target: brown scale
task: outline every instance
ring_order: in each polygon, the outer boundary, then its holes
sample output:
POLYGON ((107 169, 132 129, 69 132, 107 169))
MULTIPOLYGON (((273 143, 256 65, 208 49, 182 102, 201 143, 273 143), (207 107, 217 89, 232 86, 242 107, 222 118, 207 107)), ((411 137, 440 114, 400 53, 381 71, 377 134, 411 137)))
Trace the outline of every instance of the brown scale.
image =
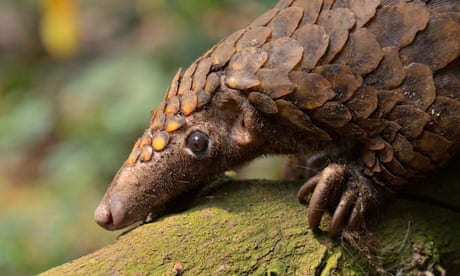
POLYGON ((260 84, 262 91, 266 92, 271 98, 276 99, 280 98, 293 93, 294 89, 294 85, 289 78, 288 71, 281 69, 268 69, 264 68, 257 71, 257 76, 260 81, 260 84))
POLYGON ((305 49, 301 65, 302 70, 310 70, 316 66, 319 60, 325 53, 329 44, 329 37, 323 27, 318 25, 310 24, 306 24, 296 30, 293 36, 293 38, 300 42, 301 46, 305 49))
POLYGON ((400 54, 403 64, 409 64, 413 62, 422 63, 427 65, 434 71, 436 71, 443 68, 458 57, 460 53, 460 26, 452 21, 434 20, 435 21, 430 21, 423 35, 417 36, 412 44, 401 50, 400 54))
POLYGON ((363 82, 362 77, 357 74, 353 72, 352 68, 346 65, 333 64, 329 65, 325 65, 317 67, 312 71, 319 74, 320 74, 330 82, 334 91, 337 93, 337 101, 344 102, 350 99, 355 91, 361 86, 363 82))
POLYGON ((295 0, 292 5, 294 6, 301 7, 303 10, 303 16, 301 24, 312 23, 316 23, 317 20, 322 7, 323 1, 321 0, 295 0))
POLYGON ((307 73, 300 71, 294 71, 289 74, 290 79, 295 85, 295 91, 292 97, 296 105, 297 106, 302 109, 312 109, 317 108, 323 106, 326 101, 333 99, 336 95, 332 89, 331 85, 325 78, 318 74, 314 73, 307 73))
POLYGON ((376 8, 380 5, 380 0, 368 0, 364 1, 350 0, 336 0, 333 6, 335 8, 348 8, 355 14, 356 18, 356 26, 359 28, 363 26, 372 18, 373 18, 376 12, 376 8))
POLYGON ((319 136, 320 139, 326 141, 332 140, 329 134, 314 125, 308 115, 300 110, 290 102, 285 100, 277 100, 276 102, 278 110, 278 114, 282 120, 295 127, 306 131, 319 136))
POLYGON ((406 77, 404 81, 400 87, 396 89, 399 94, 404 94, 404 99, 399 103, 404 104, 409 104, 426 111, 429 106, 434 102, 436 95, 436 88, 434 84, 432 71, 429 67, 423 64, 417 63, 412 63, 405 68, 406 73, 406 77))
POLYGON ((276 103, 272 98, 267 95, 263 93, 257 92, 252 92, 248 95, 248 99, 255 108, 260 111, 267 114, 277 114, 278 112, 278 108, 276 103))
POLYGON ((384 55, 383 59, 378 68, 366 76, 364 80, 365 83, 374 87, 378 89, 392 89, 398 87, 402 83, 406 76, 406 72, 403 66, 399 57, 399 47, 386 47, 382 49, 384 55))
POLYGON ((272 31, 272 39, 283 37, 289 37, 297 28, 303 16, 303 9, 299 7, 294 6, 285 9, 281 11, 273 18, 268 26, 272 31))
POLYGON ((351 67, 355 73, 361 76, 375 70, 378 66, 383 57, 383 52, 374 35, 367 28, 361 28, 350 34, 349 41, 338 55, 334 61, 340 64, 345 64, 351 67))
POLYGON ((264 67, 266 68, 289 71, 293 69, 301 60, 303 55, 304 49, 297 40, 287 37, 283 37, 269 42, 263 45, 262 49, 266 51, 268 55, 268 60, 264 67))
POLYGON ((248 47, 259 47, 265 43, 271 35, 272 34, 272 30, 271 29, 266 27, 258 26, 247 30, 241 37, 236 44, 236 46, 234 47, 236 51, 240 51, 248 47))
POLYGON ((266 62, 268 58, 268 54, 263 50, 259 48, 253 47, 249 47, 243 49, 235 54, 231 59, 229 63, 228 68, 230 70, 236 71, 243 70, 247 72, 255 74, 266 62))
POLYGON ((417 4, 408 3, 402 5, 386 7, 379 9, 375 19, 366 27, 375 35, 381 47, 395 46, 399 49, 407 46, 413 41, 418 31, 424 30, 429 20, 429 13, 427 7, 417 4))
POLYGON ((330 44, 327 50, 326 55, 322 58, 321 64, 329 64, 335 57, 341 51, 348 39, 350 29, 353 28, 356 22, 355 17, 351 10, 347 9, 336 9, 334 10, 325 10, 321 12, 318 20, 318 24, 324 27, 328 35, 330 40, 330 44))
MULTIPOLYGON (((261 122, 278 123, 296 133, 305 133, 323 143, 353 140, 361 147, 362 153, 358 160, 351 160, 348 167, 340 164, 332 164, 335 182, 328 183, 326 169, 304 185, 299 192, 300 200, 308 193, 313 193, 309 217, 310 227, 317 228, 321 214, 313 213, 334 197, 335 206, 341 195, 345 205, 361 206, 368 202, 361 201, 361 194, 348 190, 348 183, 340 181, 341 173, 364 174, 373 185, 373 178, 395 186, 406 184, 410 179, 444 164, 453 156, 460 146, 460 7, 457 0, 406 1, 402 0, 281 0, 273 8, 256 19, 249 27, 237 31, 221 41, 203 56, 195 61, 182 75, 180 69, 175 75, 163 101, 152 117, 150 127, 136 143, 127 161, 128 165, 154 160, 168 146, 175 134, 182 135, 179 130, 192 125, 195 113, 215 108, 209 105, 219 102, 220 97, 212 98, 218 93, 241 93, 254 108, 261 122), (357 198, 349 199, 345 193, 329 197, 314 190, 316 186, 337 185, 337 190, 348 191, 357 198)), ((337 232, 337 216, 343 216, 343 209, 333 216, 332 233, 337 232)))
POLYGON ((370 86, 363 86, 357 90, 353 95, 350 100, 348 100, 345 104, 351 112, 354 120, 364 119, 369 118, 372 113, 377 109, 378 103, 378 91, 374 88, 370 86))

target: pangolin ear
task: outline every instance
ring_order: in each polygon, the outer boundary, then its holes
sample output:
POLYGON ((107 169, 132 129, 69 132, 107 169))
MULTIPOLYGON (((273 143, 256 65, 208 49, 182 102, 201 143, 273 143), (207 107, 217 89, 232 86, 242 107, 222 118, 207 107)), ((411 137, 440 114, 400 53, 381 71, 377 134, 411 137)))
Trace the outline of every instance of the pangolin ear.
POLYGON ((254 109, 249 105, 243 99, 239 97, 234 97, 228 96, 220 98, 219 106, 220 112, 223 116, 223 120, 229 127, 230 132, 230 136, 235 143, 241 146, 247 145, 255 141, 256 138, 255 135, 256 126, 255 113, 254 109))

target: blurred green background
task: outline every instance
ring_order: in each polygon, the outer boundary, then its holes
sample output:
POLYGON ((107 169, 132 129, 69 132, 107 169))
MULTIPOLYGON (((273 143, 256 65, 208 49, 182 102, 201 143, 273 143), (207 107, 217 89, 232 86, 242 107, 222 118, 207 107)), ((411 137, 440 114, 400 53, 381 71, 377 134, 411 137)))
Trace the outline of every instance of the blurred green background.
MULTIPOLYGON (((0 5, 0 275, 27 275, 37 273, 93 251, 114 241, 119 232, 107 232, 93 222, 93 211, 111 179, 130 151, 133 143, 149 123, 150 113, 158 104, 178 66, 186 67, 219 40, 239 28, 244 26, 276 2, 276 0, 159 0, 118 1, 98 0, 57 0, 29 1, 1 0, 0 5)), ((279 170, 268 173, 260 163, 239 173, 240 177, 277 177, 279 170)))

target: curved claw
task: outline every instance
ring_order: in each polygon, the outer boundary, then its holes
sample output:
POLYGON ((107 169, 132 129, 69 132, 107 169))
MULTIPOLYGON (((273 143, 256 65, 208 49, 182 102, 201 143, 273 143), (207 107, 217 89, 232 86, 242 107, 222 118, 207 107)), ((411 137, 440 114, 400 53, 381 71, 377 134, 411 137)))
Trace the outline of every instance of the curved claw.
POLYGON ((311 197, 309 206, 308 211, 308 224, 312 229, 316 229, 319 225, 321 221, 321 218, 328 204, 328 199, 333 188, 337 185, 343 185, 343 182, 345 174, 345 170, 342 165, 334 164, 329 164, 321 173, 318 181, 311 197))
POLYGON ((345 192, 335 210, 329 227, 329 233, 332 237, 339 233, 340 228, 341 229, 343 222, 350 213, 350 211, 356 199, 356 195, 354 193, 350 192, 345 192))
POLYGON ((306 204, 306 199, 305 199, 308 194, 312 193, 316 186, 320 178, 321 174, 317 174, 311 178, 305 183, 302 185, 298 192, 297 197, 299 201, 303 204, 306 204))
POLYGON ((358 167, 351 165, 346 168, 344 165, 336 164, 329 164, 322 172, 316 175, 306 182, 300 189, 298 193, 298 200, 305 203, 305 198, 308 194, 312 194, 310 200, 308 211, 308 223, 311 229, 315 229, 319 226, 322 216, 327 209, 335 209, 329 227, 329 233, 333 236, 339 233, 343 226, 348 230, 354 230, 362 226, 364 219, 365 213, 368 209, 378 206, 377 200, 386 194, 385 191, 381 191, 369 177, 362 175, 358 167))

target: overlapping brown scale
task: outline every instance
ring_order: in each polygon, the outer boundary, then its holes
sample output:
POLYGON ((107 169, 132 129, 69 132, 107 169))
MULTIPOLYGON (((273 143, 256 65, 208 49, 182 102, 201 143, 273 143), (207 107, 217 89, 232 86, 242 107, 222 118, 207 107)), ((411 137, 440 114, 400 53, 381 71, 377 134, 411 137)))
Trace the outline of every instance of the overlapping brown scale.
POLYGON ((323 2, 322 0, 295 0, 292 5, 297 6, 303 8, 304 13, 303 16, 301 24, 310 23, 315 23, 317 20, 319 16, 323 2))
POLYGON ((211 98, 212 95, 204 90, 203 89, 199 89, 196 93, 197 100, 197 104, 196 108, 199 109, 205 105, 210 102, 211 98))
POLYGON ((377 68, 377 69, 372 72, 365 77, 365 83, 373 86, 379 89, 390 89, 398 87, 402 82, 405 79, 406 73, 399 57, 399 49, 396 47, 386 47, 382 49, 384 54, 383 60, 377 68))
POLYGON ((288 72, 286 70, 278 69, 272 69, 262 68, 257 72, 257 76, 260 81, 260 84, 262 91, 266 92, 271 98, 276 99, 280 98, 293 93, 295 87, 289 78, 288 72))
POLYGON ((153 120, 153 121, 150 126, 150 128, 155 129, 163 129, 165 122, 165 120, 166 118, 164 113, 157 110, 156 115, 153 120))
POLYGON ((278 109, 278 113, 282 121, 294 127, 305 131, 310 132, 315 135, 321 140, 328 141, 333 140, 328 133, 315 126, 312 122, 308 115, 300 110, 290 102, 285 100, 280 99, 276 101, 278 109))
POLYGON ((445 138, 449 140, 458 144, 460 140, 460 101, 447 97, 442 96, 438 96, 435 101, 433 105, 429 108, 428 112, 431 119, 430 123, 426 129, 441 135, 445 138))
POLYGON ((297 28, 303 16, 303 8, 295 6, 292 6, 287 8, 280 11, 272 20, 268 26, 272 29, 272 39, 274 39, 282 37, 291 36, 292 34, 297 28))
POLYGON ((409 104, 421 109, 426 110, 434 102, 436 95, 436 88, 434 84, 433 78, 433 74, 430 68, 424 64, 416 63, 412 63, 405 68, 406 72, 406 78, 400 87, 395 90, 404 95, 404 98, 401 102, 404 104, 409 104))
POLYGON ((295 91, 293 95, 292 95, 295 105, 303 109, 311 109, 319 107, 323 105, 327 101, 333 99, 336 95, 332 89, 330 83, 320 75, 315 73, 307 73, 300 71, 293 71, 288 74, 290 79, 295 85, 295 91))
POLYGON ((397 123, 393 121, 384 120, 385 124, 385 127, 380 133, 382 137, 382 138, 391 143, 393 142, 396 136, 401 129, 401 126, 397 123))
POLYGON ((293 36, 300 44, 304 49, 304 50, 301 68, 304 70, 309 70, 316 66, 319 60, 325 53, 329 44, 329 38, 323 26, 317 25, 307 23, 295 31, 293 36))
POLYGON ((260 48, 252 47, 247 47, 238 52, 234 54, 229 63, 228 69, 236 71, 242 70, 253 73, 256 73, 258 69, 264 65, 268 59, 268 55, 265 51, 260 48))
POLYGON ((182 114, 183 114, 186 116, 190 115, 192 113, 196 110, 197 106, 197 96, 195 92, 191 91, 186 91, 181 97, 181 102, 180 106, 182 114))
POLYGON ((396 91, 384 90, 379 90, 378 93, 378 106, 376 111, 375 114, 377 117, 383 117, 387 115, 394 107, 397 103, 398 103, 404 98, 404 94, 400 93, 396 91))
POLYGON ((375 70, 378 66, 383 57, 383 52, 374 35, 365 28, 360 28, 350 34, 349 39, 342 50, 334 61, 340 64, 346 64, 353 68, 354 72, 360 75, 364 75, 375 70))
POLYGON ((414 158, 415 154, 413 147, 409 140, 401 134, 397 134, 393 142, 392 143, 393 150, 395 155, 399 161, 403 163, 407 163, 414 158))
POLYGON ((370 86, 363 86, 357 90, 353 95, 350 100, 346 102, 346 105, 350 111, 354 119, 365 119, 369 117, 376 109, 378 105, 378 94, 377 90, 370 86))
POLYGON ((139 138, 133 147, 132 151, 129 156, 127 160, 127 164, 130 165, 134 165, 138 159, 141 151, 140 147, 139 149, 140 140, 139 138))
POLYGON ((367 132, 370 137, 373 137, 380 134, 387 126, 387 121, 383 119, 379 118, 365 118, 367 119, 357 120, 356 119, 355 123, 367 132))
POLYGON ((207 75, 209 74, 212 64, 212 59, 209 57, 201 60, 199 62, 193 76, 192 89, 194 91, 196 91, 200 89, 203 89, 206 83, 207 75))
POLYGON ((433 19, 442 18, 445 20, 450 20, 454 21, 458 24, 460 24, 460 6, 457 0, 433 0, 435 1, 430 1, 429 6, 430 9, 432 13, 431 15, 433 19))
POLYGON ((248 99, 251 104, 258 110, 264 113, 269 114, 274 114, 278 113, 278 108, 274 100, 270 97, 263 93, 257 92, 252 92, 248 95, 248 99))
POLYGON ((385 181, 391 185, 396 186, 406 185, 408 182, 408 180, 406 178, 395 175, 389 170, 386 167, 386 165, 381 164, 380 169, 381 167, 381 175, 380 175, 385 181))
POLYGON ((450 158, 448 151, 452 147, 452 142, 441 136, 432 132, 428 131, 424 131, 420 139, 415 142, 415 150, 425 155, 430 158, 430 160, 436 163, 442 163, 446 161, 450 158))
POLYGON ((378 10, 376 18, 372 20, 368 26, 369 30, 375 35, 381 47, 395 46, 398 48, 402 48, 410 44, 414 39, 418 31, 424 30, 429 20, 429 12, 426 6, 418 4, 407 3, 401 5, 385 7, 378 10))
POLYGON ((356 124, 354 123, 349 123, 344 126, 339 128, 334 129, 335 132, 341 136, 357 140, 363 142, 364 144, 368 144, 369 142, 368 133, 363 129, 356 124))
POLYGON ((259 47, 263 45, 268 39, 270 36, 272 32, 270 28, 266 27, 252 27, 254 28, 249 28, 241 37, 236 44, 236 51, 240 51, 245 48, 248 47, 259 47))
POLYGON ((414 139, 419 136, 422 132, 426 124, 430 121, 430 117, 427 113, 422 110, 411 105, 398 105, 393 108, 393 110, 388 114, 388 118, 398 123, 401 127, 401 133, 409 139, 414 139))
POLYGON ((197 67, 197 62, 194 62, 188 67, 186 71, 185 71, 180 83, 177 94, 180 95, 184 94, 186 92, 191 90, 192 86, 192 81, 193 81, 192 77, 197 67))
POLYGON ((321 107, 311 110, 310 113, 311 117, 316 121, 328 127, 335 128, 343 127, 352 120, 352 116, 347 107, 339 102, 328 101, 321 107))
POLYGON ((272 8, 254 20, 249 26, 249 27, 266 26, 273 18, 279 11, 279 9, 277 8, 272 8))
POLYGON ((146 133, 141 137, 139 142, 138 147, 142 148, 143 147, 146 145, 151 145, 151 137, 147 130, 146 133))
POLYGON ((180 115, 169 114, 166 116, 165 129, 168 132, 172 132, 182 127, 185 123, 185 119, 184 117, 180 115))
POLYGON ((273 7, 279 9, 281 10, 284 9, 288 7, 292 4, 293 0, 281 0, 273 7))
POLYGON ((363 160, 365 165, 369 168, 371 168, 375 165, 376 161, 376 156, 375 151, 367 150, 369 149, 364 149, 362 155, 361 154, 362 160, 363 160))
POLYGON ((272 69, 280 69, 288 71, 291 71, 295 66, 299 64, 302 58, 304 50, 298 41, 289 37, 284 37, 271 41, 263 45, 262 49, 266 51, 269 57, 267 62, 264 67, 272 69))
POLYGON ((318 19, 318 24, 324 27, 329 37, 330 42, 327 51, 322 60, 320 64, 329 64, 336 56, 342 49, 348 39, 349 34, 349 30, 355 25, 355 16, 352 11, 348 9, 344 9, 340 8, 332 10, 324 9, 324 7, 318 19))
POLYGON ((346 65, 334 64, 326 65, 315 67, 313 72, 317 73, 321 75, 329 81, 332 85, 333 89, 337 95, 337 100, 340 102, 344 102, 350 99, 353 94, 363 83, 363 79, 352 70, 352 68, 346 65))
POLYGON ((434 79, 436 88, 436 92, 438 96, 443 96, 450 97, 456 99, 460 99, 460 58, 458 61, 449 65, 449 69, 446 68, 448 71, 441 72, 435 75, 434 79))
POLYGON ((181 75, 182 68, 179 68, 177 72, 173 78, 173 79, 170 86, 168 90, 166 99, 169 99, 177 95, 179 84, 179 82, 181 75))
POLYGON ((226 65, 236 50, 235 48, 235 44, 246 31, 246 29, 242 29, 235 32, 229 36, 217 45, 211 56, 212 60, 213 67, 217 69, 219 69, 226 65))
POLYGON ((173 96, 167 100, 166 108, 164 113, 167 115, 170 114, 177 114, 180 110, 180 101, 178 96, 173 96))
POLYGON ((426 156, 420 153, 415 151, 414 156, 407 164, 408 167, 413 169, 418 172, 427 172, 432 170, 436 167, 431 163, 431 160, 426 156))
MULTIPOLYGON (((362 141, 365 145, 367 149, 374 151, 376 151, 384 149, 386 141, 380 136, 375 136, 362 141)), ((378 167, 374 167, 374 169, 376 168, 378 167)), ((378 164, 375 165, 378 166, 378 164)))
POLYGON ((334 8, 347 8, 351 9, 356 16, 356 23, 358 28, 364 26, 370 19, 374 17, 377 8, 380 4, 380 0, 336 0, 334 4, 334 8))
POLYGON ((407 47, 401 50, 400 54, 403 64, 409 64, 413 62, 422 63, 428 65, 434 72, 442 68, 443 68, 460 55, 460 26, 452 21, 432 20, 428 25, 425 31, 420 35, 418 35, 413 43, 407 47))
POLYGON ((220 84, 220 78, 218 74, 214 72, 207 76, 206 82, 204 90, 208 93, 210 93, 210 94, 214 92, 219 88, 220 84))
POLYGON ((385 164, 385 167, 394 174, 396 175, 403 176, 412 176, 413 173, 402 165, 397 158, 393 158, 390 163, 385 164))
POLYGON ((329 10, 331 9, 333 4, 334 4, 335 0, 323 0, 322 12, 323 11, 329 10))
POLYGON ((165 131, 158 131, 154 133, 152 139, 152 147, 155 151, 159 152, 165 149, 169 142, 170 136, 169 138, 169 134, 165 131))
POLYGON ((394 153, 391 144, 385 141, 384 143, 385 147, 377 152, 378 157, 380 162, 384 163, 388 163, 392 161, 394 156, 394 153))
POLYGON ((234 89, 243 90, 259 87, 261 83, 258 77, 253 73, 242 70, 229 70, 231 71, 226 71, 225 76, 225 84, 229 87, 234 89))
POLYGON ((148 145, 141 147, 141 149, 139 159, 143 162, 147 162, 151 160, 153 155, 153 150, 151 146, 149 145, 148 145))

